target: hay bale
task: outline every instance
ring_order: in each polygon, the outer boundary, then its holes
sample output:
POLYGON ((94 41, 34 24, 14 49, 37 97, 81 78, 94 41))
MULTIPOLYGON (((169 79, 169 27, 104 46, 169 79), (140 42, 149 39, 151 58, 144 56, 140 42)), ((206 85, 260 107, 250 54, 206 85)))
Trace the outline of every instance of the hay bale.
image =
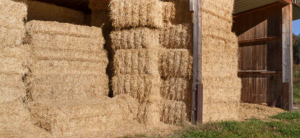
POLYGON ((161 81, 161 85, 160 92, 163 98, 167 100, 184 101, 190 100, 192 92, 192 81, 191 79, 183 78, 168 78, 166 79, 162 79, 161 81))
POLYGON ((227 121, 238 120, 239 111, 240 103, 236 101, 230 102, 232 101, 227 101, 229 102, 218 102, 208 103, 204 102, 203 111, 203 119, 204 123, 210 122, 221 121, 227 121))
POLYGON ((138 108, 137 103, 134 99, 129 96, 124 95, 122 96, 118 96, 112 99, 106 97, 102 97, 91 100, 86 101, 86 100, 58 101, 52 101, 34 102, 29 105, 35 124, 45 129, 50 132, 57 137, 70 137, 78 135, 82 135, 108 132, 115 129, 118 129, 118 126, 122 124, 123 121, 132 121, 136 117, 138 108))
POLYGON ((232 16, 234 4, 235 1, 233 0, 221 0, 215 1, 207 0, 203 0, 202 5, 203 3, 203 12, 205 13, 209 13, 214 16, 218 16, 217 17, 225 20, 232 21, 232 16))
POLYGON ((35 33, 29 33, 27 36, 27 43, 31 45, 34 45, 39 47, 46 48, 65 50, 75 50, 91 52, 95 52, 103 50, 103 48, 104 42, 102 37, 100 36, 96 38, 97 37, 82 37, 66 35, 55 34, 35 33))
POLYGON ((188 0, 161 0, 165 2, 170 2, 174 4, 175 6, 175 17, 172 17, 171 23, 174 24, 191 23, 193 22, 193 16, 189 9, 190 9, 190 1, 188 0))
POLYGON ((109 6, 110 0, 89 0, 89 8, 94 11, 97 10, 108 10, 109 8, 109 6))
POLYGON ((117 50, 114 57, 114 71, 116 75, 123 74, 142 74, 155 75, 159 75, 159 49, 142 49, 132 50, 126 49, 128 50, 117 50))
POLYGON ((175 4, 171 2, 163 2, 163 7, 162 5, 163 11, 163 17, 165 25, 169 25, 173 23, 172 22, 175 18, 176 11, 175 6, 175 4))
POLYGON ((27 83, 29 91, 27 93, 29 100, 34 101, 43 99, 44 100, 74 100, 72 99, 81 100, 85 99, 87 100, 98 97, 104 96, 108 96, 109 89, 108 86, 108 76, 105 74, 90 75, 78 74, 61 74, 58 72, 55 74, 49 74, 45 73, 39 74, 34 73, 32 76, 28 77, 27 83))
POLYGON ((25 36, 25 30, 23 29, 24 30, 18 29, 14 29, 3 27, 0 26, 0 44, 1 42, 0 48, 9 47, 15 47, 20 46, 23 42, 23 40, 25 36))
POLYGON ((32 0, 28 1, 28 19, 29 21, 34 20, 53 21, 61 22, 66 23, 70 23, 82 25, 85 24, 85 15, 83 12, 63 7, 57 6, 52 4, 44 3, 45 2, 31 1, 32 0))
POLYGON ((161 30, 159 35, 160 43, 163 47, 171 49, 187 49, 192 50, 192 43, 193 45, 192 38, 192 24, 188 23, 190 24, 171 25, 165 27, 161 30))
POLYGON ((160 78, 159 76, 145 75, 138 75, 134 74, 136 75, 118 75, 113 77, 112 82, 112 87, 115 96, 123 94, 127 94, 138 100, 140 103, 148 101, 158 101, 161 99, 160 90, 161 85, 160 84, 160 78))
POLYGON ((18 100, 23 99, 26 95, 26 91, 25 87, 9 86, 0 86, 0 91, 1 95, 0 100, 0 104, 10 102, 16 100, 18 100))
MULTIPOLYGON (((1 21, 4 20, 10 21, 10 19, 13 19, 13 22, 10 22, 12 26, 17 24, 21 24, 24 25, 24 19, 26 18, 27 14, 27 7, 25 3, 17 2, 15 2, 11 0, 1 0, 0 3, 0 7, 6 7, 0 9, 0 19, 1 21), (14 22, 15 21, 17 22, 14 22)), ((1 26, 9 26, 9 24, 3 24, 3 22, 1 22, 1 26)))
POLYGON ((206 11, 204 11, 202 15, 203 19, 201 20, 205 21, 203 23, 203 27, 206 28, 202 30, 205 30, 209 28, 218 29, 231 31, 232 25, 232 20, 225 20, 221 18, 220 18, 217 16, 215 16, 210 13, 206 11), (215 23, 218 23, 218 25, 213 24, 215 23))
POLYGON ((138 109, 137 118, 138 122, 142 124, 144 124, 150 126, 154 126, 159 124, 160 122, 160 118, 161 116, 160 111, 159 102, 146 102, 141 104, 140 104, 138 109))
POLYGON ((161 116, 160 120, 165 123, 170 124, 180 124, 186 122, 184 121, 188 121, 188 112, 190 112, 189 108, 185 103, 180 101, 176 101, 164 100, 161 104, 160 111, 161 116))
POLYGON ((26 59, 15 58, 11 57, 4 58, 0 57, 0 72, 11 73, 25 74, 28 70, 25 66, 27 62, 26 63, 26 59))
POLYGON ((173 50, 169 49, 167 50, 162 50, 161 52, 160 65, 160 72, 161 76, 166 77, 178 77, 191 78, 192 76, 192 72, 193 66, 192 68, 193 62, 193 58, 187 49, 177 49, 173 50))
POLYGON ((163 26, 163 3, 158 0, 111 0, 110 3, 111 18, 113 27, 119 29, 123 28, 136 27, 145 27, 162 28, 163 26))
POLYGON ((122 49, 138 49, 147 48, 145 49, 155 48, 159 47, 159 31, 154 29, 146 28, 133 28, 133 29, 117 31, 113 31, 110 35, 110 36, 112 40, 112 46, 113 50, 122 49))
POLYGON ((26 29, 27 33, 31 34, 34 33, 40 33, 58 35, 65 35, 81 37, 86 37, 98 39, 102 39, 104 43, 104 39, 102 33, 102 29, 97 27, 92 27, 76 25, 65 23, 52 22, 42 21, 31 21, 27 23, 26 24, 26 29))

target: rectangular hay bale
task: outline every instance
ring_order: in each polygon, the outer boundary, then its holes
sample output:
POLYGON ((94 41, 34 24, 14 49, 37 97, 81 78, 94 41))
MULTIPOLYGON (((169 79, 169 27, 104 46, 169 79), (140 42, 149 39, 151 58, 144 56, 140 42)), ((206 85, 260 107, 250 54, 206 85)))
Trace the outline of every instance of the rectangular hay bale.
POLYGON ((111 18, 113 25, 114 28, 118 28, 119 29, 123 28, 136 27, 145 27, 162 28, 163 26, 163 6, 162 2, 159 1, 161 0, 111 0, 110 4, 111 18))
POLYGON ((160 120, 165 123, 170 124, 176 124, 185 123, 183 122, 188 121, 188 115, 190 111, 189 106, 186 105, 186 103, 179 101, 175 101, 166 100, 162 101, 160 109, 162 111, 160 111, 161 116, 160 120))
POLYGON ((221 121, 231 121, 238 120, 239 110, 239 102, 235 101, 231 102, 229 101, 227 102, 218 102, 208 103, 204 103, 203 110, 203 119, 204 123, 210 122, 221 121))
POLYGON ((160 92, 163 98, 167 100, 184 101, 190 101, 192 96, 191 97, 192 87, 192 81, 191 79, 183 78, 168 78, 166 79, 162 79, 161 81, 161 85, 160 92))
POLYGON ((112 46, 113 50, 122 49, 138 49, 147 48, 147 49, 151 48, 155 48, 159 47, 159 31, 155 29, 145 28, 146 27, 143 27, 139 28, 134 28, 127 30, 115 31, 111 32, 110 36, 112 40, 112 46))
POLYGON ((22 44, 25 37, 25 30, 23 29, 14 29, 5 27, 1 27, 0 25, 0 48, 9 47, 17 47, 21 45, 22 44))
POLYGON ((141 103, 147 101, 158 101, 161 99, 160 90, 160 78, 159 76, 145 75, 118 75, 113 77, 112 82, 112 88, 114 92, 114 95, 128 94, 129 95, 136 99, 141 103))
POLYGON ((26 18, 27 14, 27 7, 25 3, 12 1, 13 0, 1 0, 0 3, 0 7, 3 7, 1 8, 0 9, 0 18, 15 18, 13 19, 17 20, 24 25, 24 19, 26 18), (4 7, 6 8, 3 8, 4 7))
POLYGON ((14 87, 4 86, 0 86, 0 91, 1 95, 0 100, 0 104, 1 104, 14 101, 17 100, 22 100, 26 95, 26 91, 25 87, 14 87))
POLYGON ((34 20, 53 21, 61 22, 66 23, 70 23, 82 25, 85 24, 85 15, 83 12, 63 7, 57 6, 53 4, 50 4, 42 2, 36 1, 30 1, 32 0, 28 1, 28 21, 34 20))
POLYGON ((154 126, 160 123, 160 118, 161 116, 160 111, 160 107, 158 102, 146 102, 141 104, 140 104, 138 108, 137 119, 139 123, 151 126, 154 126))
POLYGON ((192 23, 193 21, 193 16, 189 9, 190 9, 190 1, 188 0, 161 0, 165 2, 170 2, 174 4, 175 8, 175 17, 173 17, 171 18, 171 22, 172 24, 176 24, 177 26, 177 24, 188 23, 192 23))
POLYGON ((114 56, 114 71, 116 75, 123 74, 142 74, 155 75, 159 75, 159 49, 144 49, 130 50, 126 49, 128 50, 117 50, 114 56))

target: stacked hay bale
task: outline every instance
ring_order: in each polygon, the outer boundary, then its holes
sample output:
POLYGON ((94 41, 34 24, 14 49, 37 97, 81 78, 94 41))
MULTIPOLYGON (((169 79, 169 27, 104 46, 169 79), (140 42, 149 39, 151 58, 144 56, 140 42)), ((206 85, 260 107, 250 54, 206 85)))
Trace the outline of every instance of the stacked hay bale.
POLYGON ((202 69, 203 73, 203 86, 204 84, 203 94, 204 98, 203 117, 204 122, 212 121, 229 120, 234 120, 238 119, 238 110, 241 92, 241 80, 237 77, 238 67, 238 43, 237 38, 234 33, 231 32, 232 22, 232 15, 234 0, 219 0, 215 1, 205 0, 203 2, 203 65, 202 69))
POLYGON ((161 47, 159 44, 159 32, 158 28, 163 28, 163 16, 162 7, 163 3, 158 0, 111 0, 110 5, 111 16, 112 24, 115 29, 110 35, 112 42, 112 48, 114 52, 114 76, 112 82, 113 91, 115 96, 118 95, 127 94, 135 98, 140 104, 138 111, 138 122, 149 125, 154 125, 160 122, 159 102, 161 101, 160 89, 160 85, 159 60, 161 47))
POLYGON ((28 6, 28 19, 29 21, 33 20, 52 21, 56 21, 64 23, 71 23, 80 25, 84 25, 85 23, 85 15, 83 12, 63 7, 58 6, 51 4, 46 3, 37 1, 29 0, 27 4, 28 6))
POLYGON ((27 15, 27 8, 24 3, 14 2, 10 0, 0 0, 0 7, 2 7, 0 10, 0 91, 1 95, 0 102, 2 104, 24 98, 26 94, 26 89, 23 83, 22 77, 26 74, 28 70, 26 66, 27 62, 26 61, 28 54, 26 50, 23 45, 23 40, 25 36, 25 32, 24 21, 27 15))
POLYGON ((162 100, 161 121, 170 124, 176 124, 184 122, 189 120, 190 115, 191 111, 192 77, 192 66, 193 62, 192 51, 192 15, 189 9, 189 0, 163 0, 172 3, 167 5, 169 6, 164 7, 165 15, 170 17, 170 21, 165 23, 163 28, 160 32, 160 43, 165 49, 162 55, 161 60, 161 67, 160 72, 162 81, 161 90, 161 94, 164 100, 162 100))

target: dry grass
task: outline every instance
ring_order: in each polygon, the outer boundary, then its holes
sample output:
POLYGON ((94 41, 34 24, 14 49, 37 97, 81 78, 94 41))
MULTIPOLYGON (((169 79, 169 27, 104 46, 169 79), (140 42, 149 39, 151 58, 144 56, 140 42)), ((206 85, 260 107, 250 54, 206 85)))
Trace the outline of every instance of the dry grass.
POLYGON ((51 4, 35 1, 30 1, 32 0, 28 1, 28 19, 29 21, 34 20, 50 21, 54 21, 66 23, 81 24, 79 25, 85 24, 85 15, 83 12, 63 7, 58 6, 51 4))
POLYGON ((188 121, 188 114, 190 114, 191 108, 191 107, 184 102, 178 101, 163 100, 161 104, 161 116, 160 120, 165 123, 170 124, 175 124, 179 125, 187 121, 188 121))
POLYGON ((182 101, 186 101, 190 100, 191 96, 192 86, 192 81, 191 79, 183 78, 179 78, 173 77, 175 78, 170 78, 162 79, 161 82, 161 87, 160 92, 162 96, 165 100, 182 101))

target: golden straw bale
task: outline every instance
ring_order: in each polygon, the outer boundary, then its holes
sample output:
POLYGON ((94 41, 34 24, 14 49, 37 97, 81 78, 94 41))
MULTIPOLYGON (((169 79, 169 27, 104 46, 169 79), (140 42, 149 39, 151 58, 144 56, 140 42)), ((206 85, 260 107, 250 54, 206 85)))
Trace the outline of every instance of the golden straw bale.
POLYGON ((218 17, 217 17, 205 12, 204 11, 202 15, 203 19, 202 18, 203 22, 203 28, 207 29, 208 28, 221 29, 231 31, 232 27, 232 21, 230 21, 224 20, 218 17), (219 23, 217 25, 213 24, 215 23, 219 23))
POLYGON ((192 24, 190 24, 186 23, 188 24, 172 25, 167 26, 160 31, 160 43, 163 47, 173 49, 187 49, 191 50, 192 48, 192 24))
POLYGON ((12 29, 4 27, 0 27, 0 48, 7 47, 15 47, 20 46, 23 42, 23 40, 25 36, 25 30, 23 29, 12 29))
POLYGON ((22 45, 18 47, 10 47, 0 48, 0 57, 3 58, 17 58, 24 59, 30 57, 30 49, 29 47, 25 45, 22 45))
POLYGON ((203 37, 203 51, 210 51, 221 52, 226 54, 237 55, 238 51, 238 42, 236 38, 237 38, 233 33, 229 33, 228 36, 232 41, 229 41, 222 39, 217 38, 213 36, 207 36, 203 37), (236 37, 231 37, 229 36, 233 35, 236 37))
POLYGON ((169 78, 165 79, 162 79, 161 82, 161 87, 160 92, 163 98, 169 100, 183 101, 190 100, 191 96, 192 86, 192 81, 191 79, 183 78, 169 78))
POLYGON ((108 76, 105 74, 92 75, 86 74, 88 75, 80 74, 61 74, 58 72, 55 74, 49 74, 45 73, 41 74, 34 74, 27 78, 28 89, 29 89, 28 95, 29 99, 34 101, 42 99, 45 100, 62 100, 83 99, 90 99, 94 97, 108 96, 108 90, 109 92, 108 83, 108 76))
POLYGON ((219 0, 215 1, 207 0, 203 0, 202 5, 203 3, 203 12, 207 12, 219 17, 222 18, 229 20, 232 20, 232 16, 234 4, 235 0, 219 0))
POLYGON ((193 19, 192 12, 190 12, 190 1, 188 0, 161 0, 165 2, 170 2, 174 4, 175 6, 175 17, 172 17, 172 19, 173 19, 171 23, 174 24, 191 23, 193 22, 193 19))
POLYGON ((0 100, 0 104, 13 101, 19 99, 19 100, 25 97, 26 95, 26 91, 25 87, 9 86, 0 86, 0 91, 1 95, 0 100))
POLYGON ((89 37, 82 37, 63 35, 58 34, 52 35, 54 34, 34 33, 29 33, 27 37, 27 43, 31 44, 29 45, 34 45, 39 47, 56 49, 67 50, 74 50, 87 51, 91 52, 92 51, 99 51, 103 49, 104 42, 100 35, 99 38, 89 37))
POLYGON ((159 76, 145 75, 118 75, 113 77, 112 82, 112 88, 114 92, 114 95, 128 94, 129 95, 136 99, 141 103, 141 102, 150 101, 158 101, 161 99, 160 90, 161 85, 160 84, 160 78, 159 76))
POLYGON ((53 21, 61 22, 66 23, 70 23, 82 25, 85 24, 85 15, 83 12, 63 7, 57 6, 53 4, 50 4, 42 2, 36 1, 30 1, 32 0, 28 1, 28 19, 29 21, 34 20, 53 21))
POLYGON ((31 53, 33 58, 41 60, 63 60, 74 61, 91 62, 95 62, 99 63, 108 64, 107 52, 104 50, 97 52, 88 52, 72 50, 67 50, 51 49, 47 48, 32 47, 32 53, 31 53))
POLYGON ((26 24, 26 30, 29 34, 36 33, 40 33, 58 35, 65 35, 81 37, 88 37, 98 39, 96 38, 104 40, 102 33, 102 29, 97 27, 92 27, 76 25, 66 23, 62 23, 45 21, 31 21, 27 23, 26 24))
POLYGON ((5 57, 7 58, 0 57, 0 72, 11 73, 25 74, 28 70, 26 67, 27 63, 27 60, 25 59, 10 57, 5 57))
POLYGON ((99 10, 108 10, 109 8, 109 6, 110 0, 89 0, 89 7, 92 11, 99 10))
MULTIPOLYGON (((30 67, 32 73, 41 74, 46 73, 53 74, 57 73, 66 74, 84 74, 97 75, 106 73, 107 63, 95 62, 85 62, 77 61, 57 60, 34 60, 30 67)), ((104 57, 102 58, 106 58, 108 57, 104 57)))
POLYGON ((0 72, 0 87, 9 87, 22 88, 22 86, 25 90, 25 86, 22 79, 22 75, 14 73, 4 73, 0 72))
POLYGON ((160 110, 161 114, 161 116, 160 120, 165 123, 170 124, 176 124, 183 123, 188 120, 188 112, 190 111, 188 107, 184 102, 178 101, 163 100, 161 104, 160 110))
POLYGON ((84 135, 88 134, 91 135, 91 134, 108 132, 112 130, 116 129, 125 121, 129 121, 135 119, 137 114, 138 104, 133 98, 129 96, 123 95, 111 99, 107 97, 102 97, 91 100, 86 100, 58 101, 50 101, 36 102, 30 103, 29 108, 30 106, 32 117, 34 120, 35 124, 45 129, 53 134, 53 136, 60 137, 68 137, 84 135))
POLYGON ((115 28, 122 29, 120 28, 139 27, 145 27, 162 28, 163 26, 163 6, 162 2, 159 1, 161 0, 111 0, 110 3, 111 18, 114 29, 115 28))
POLYGON ((189 51, 185 49, 169 49, 167 50, 161 50, 161 56, 162 54, 160 61, 160 72, 161 76, 166 77, 182 77, 191 78, 192 76, 193 62, 193 58, 189 51))
POLYGON ((123 74, 142 74, 155 75, 159 75, 159 49, 144 49, 130 50, 126 49, 128 50, 117 50, 114 57, 114 71, 116 75, 123 74))
POLYGON ((159 47, 159 31, 155 29, 152 29, 143 27, 141 28, 135 28, 127 30, 115 31, 113 31, 110 35, 110 36, 112 40, 112 46, 113 50, 122 49, 134 49, 151 48, 155 48, 159 47))
MULTIPOLYGON (((17 23, 15 22, 11 22, 9 23, 18 24, 23 24, 24 26, 24 19, 26 18, 27 14, 27 7, 25 3, 17 2, 15 2, 11 0, 1 0, 0 3, 0 7, 3 7, 1 8, 0 9, 0 20, 2 21, 4 19, 10 20, 11 19, 17 21, 17 23), (3 8, 4 7, 6 8, 3 8)), ((4 24, 1 22, 0 26, 2 26, 4 24)))
POLYGON ((138 109, 137 118, 139 123, 144 124, 151 126, 154 126, 160 123, 160 120, 161 116, 160 111, 159 102, 147 102, 140 104, 140 105, 138 109))
POLYGON ((176 11, 175 6, 175 4, 171 2, 163 2, 163 7, 162 5, 163 9, 163 16, 164 22, 166 25, 171 24, 172 24, 172 22, 175 18, 176 11))
POLYGON ((227 101, 229 102, 219 102, 205 103, 204 101, 203 112, 203 119, 204 123, 218 121, 227 121, 238 120, 239 109, 239 105, 240 103, 236 101, 230 102, 232 101, 227 101))

